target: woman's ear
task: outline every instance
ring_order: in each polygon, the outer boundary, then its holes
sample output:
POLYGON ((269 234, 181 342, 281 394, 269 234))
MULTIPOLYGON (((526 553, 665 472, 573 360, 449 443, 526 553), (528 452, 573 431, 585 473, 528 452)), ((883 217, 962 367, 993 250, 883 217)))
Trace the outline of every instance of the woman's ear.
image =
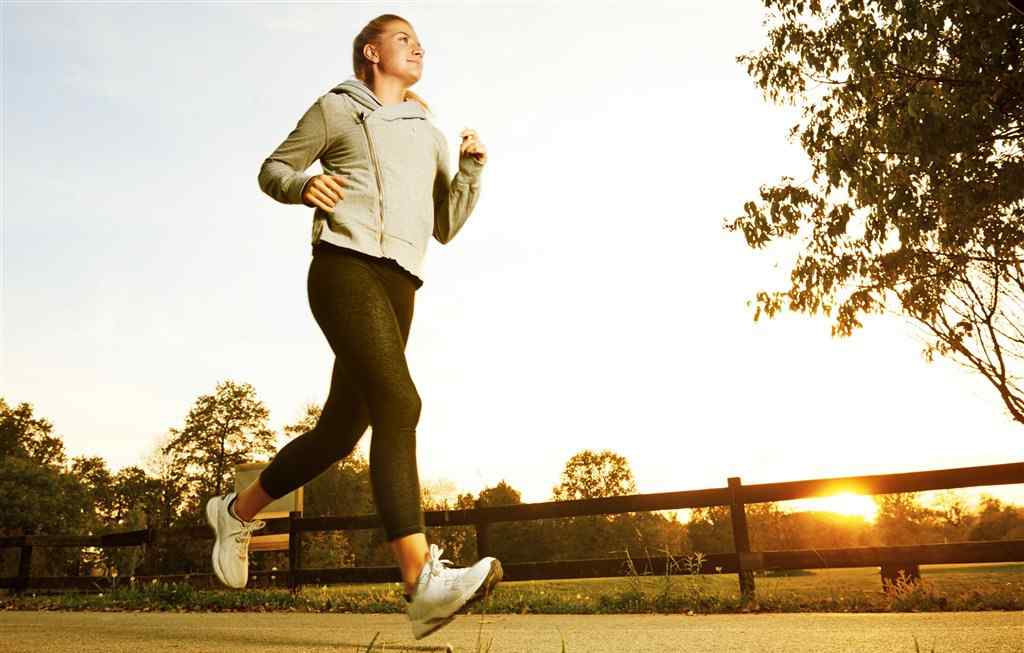
POLYGON ((377 55, 373 46, 370 42, 364 45, 363 51, 363 55, 366 60, 371 63, 379 63, 378 59, 376 59, 377 55))

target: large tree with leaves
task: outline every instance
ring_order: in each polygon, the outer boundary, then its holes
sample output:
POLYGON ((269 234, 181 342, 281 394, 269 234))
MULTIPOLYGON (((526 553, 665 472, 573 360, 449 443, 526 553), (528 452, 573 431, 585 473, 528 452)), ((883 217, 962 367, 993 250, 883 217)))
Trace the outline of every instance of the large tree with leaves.
MULTIPOLYGON (((637 494, 636 483, 627 458, 608 449, 598 451, 585 449, 572 456, 565 464, 559 483, 551 490, 554 501, 562 501, 601 498, 637 494)), ((617 534, 614 515, 590 515, 555 520, 552 525, 557 533, 560 547, 556 558, 570 559, 575 558, 612 557, 624 552, 627 545, 617 534)))
MULTIPOLYGON (((65 468, 66 456, 62 438, 54 433, 53 425, 46 418, 34 416, 32 404, 23 402, 13 407, 0 397, 0 527, 0 536, 31 532, 36 534, 63 535, 80 533, 86 525, 86 516, 92 508, 84 484, 65 468)), ((73 549, 43 548, 33 555, 33 574, 58 575, 77 572, 79 555, 73 549)), ((8 575, 16 572, 17 549, 0 549, 0 573, 8 575)))
MULTIPOLYGON (((545 536, 547 532, 553 532, 551 520, 530 520, 521 522, 494 522, 489 527, 489 554, 508 562, 519 562, 551 559, 559 543, 545 536)), ((521 493, 504 479, 493 486, 482 489, 477 496, 477 507, 491 507, 522 504, 521 493)))
POLYGON ((232 488, 234 465, 249 462, 263 454, 271 454, 276 450, 274 433, 268 426, 269 411, 257 397, 253 387, 246 383, 239 384, 228 380, 218 384, 213 394, 200 396, 189 411, 182 429, 172 429, 172 435, 163 452, 171 457, 180 475, 189 481, 190 498, 195 502, 209 495, 220 494, 232 488))
POLYGON ((33 416, 33 408, 31 404, 23 402, 14 407, 9 406, 4 399, 0 396, 0 458, 11 456, 31 460, 43 466, 52 467, 61 467, 65 463, 66 457, 63 440, 53 433, 53 425, 46 418, 33 416))
POLYGON ((611 450, 594 451, 587 449, 572 456, 567 462, 562 472, 560 482, 552 491, 554 501, 586 499, 636 494, 636 484, 627 459, 611 450))
POLYGON ((809 314, 836 312, 833 335, 850 336, 867 314, 893 312, 922 326, 927 360, 943 354, 984 376, 998 392, 1012 419, 1024 423, 1024 395, 1018 381, 1024 350, 1024 151, 1024 80, 1021 51, 1024 46, 1024 17, 996 0, 862 0, 835 2, 812 0, 765 0, 768 43, 762 50, 737 58, 771 101, 800 105, 802 118, 791 130, 810 159, 811 171, 806 182, 787 177, 761 188, 759 200, 745 203, 743 217, 724 221, 726 230, 743 232, 749 247, 761 248, 775 241, 802 238, 802 250, 792 267, 789 289, 756 293, 754 319, 764 314, 771 317, 784 308, 809 314))
POLYGON ((0 507, 0 534, 10 534, 30 531, 40 534, 75 534, 83 524, 83 517, 90 508, 87 492, 82 482, 65 468, 66 456, 62 438, 55 434, 52 423, 43 417, 34 415, 33 406, 25 401, 13 407, 0 397, 0 507))

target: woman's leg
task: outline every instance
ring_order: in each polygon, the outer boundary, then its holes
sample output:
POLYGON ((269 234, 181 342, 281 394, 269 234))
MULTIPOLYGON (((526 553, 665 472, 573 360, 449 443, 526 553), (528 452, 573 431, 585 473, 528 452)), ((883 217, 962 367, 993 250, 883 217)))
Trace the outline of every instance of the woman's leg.
POLYGON ((309 482, 337 461, 346 457, 354 450, 369 424, 369 419, 365 402, 355 381, 340 359, 336 358, 333 368, 329 393, 316 425, 313 429, 292 439, 278 453, 257 479, 239 494, 234 506, 235 513, 244 520, 251 519, 273 500, 309 482))
POLYGON ((337 357, 331 392, 319 424, 281 450, 261 476, 260 487, 251 488, 251 497, 259 500, 281 496, 316 476, 332 463, 351 452, 369 421, 373 426, 370 454, 371 485, 376 504, 408 591, 412 589, 428 554, 417 469, 415 431, 420 411, 420 398, 411 379, 404 353, 412 317, 415 288, 401 272, 388 265, 347 254, 332 254, 314 256, 309 275, 309 299, 314 315, 337 357))

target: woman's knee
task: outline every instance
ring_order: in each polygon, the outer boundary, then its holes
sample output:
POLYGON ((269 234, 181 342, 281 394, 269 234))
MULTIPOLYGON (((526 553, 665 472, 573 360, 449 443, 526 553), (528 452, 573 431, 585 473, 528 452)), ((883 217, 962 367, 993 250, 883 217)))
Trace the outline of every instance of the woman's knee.
POLYGON ((417 390, 414 385, 409 384, 403 391, 400 398, 396 402, 396 410, 400 418, 401 426, 414 426, 418 423, 422 407, 422 402, 417 390))
POLYGON ((373 421, 375 425, 382 424, 388 424, 398 428, 414 428, 418 423, 422 407, 422 402, 417 390, 412 383, 393 386, 379 394, 371 407, 373 421))

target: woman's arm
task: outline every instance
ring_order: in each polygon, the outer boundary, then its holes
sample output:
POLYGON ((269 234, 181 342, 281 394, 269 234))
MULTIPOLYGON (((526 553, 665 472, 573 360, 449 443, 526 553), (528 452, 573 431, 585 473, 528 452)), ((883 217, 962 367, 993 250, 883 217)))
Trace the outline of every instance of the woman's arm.
POLYGON ((449 178, 449 152, 446 138, 441 130, 436 130, 439 137, 437 165, 433 190, 434 208, 434 220, 433 237, 442 243, 448 243, 458 232, 471 214, 479 196, 480 183, 483 164, 474 157, 463 153, 459 160, 459 168, 453 180, 449 178))
POLYGON ((314 205, 302 201, 305 185, 315 176, 304 173, 312 163, 320 158, 326 149, 327 133, 325 118, 318 98, 299 120, 296 126, 287 137, 268 158, 264 160, 258 175, 259 186, 266 194, 281 203, 314 205))

